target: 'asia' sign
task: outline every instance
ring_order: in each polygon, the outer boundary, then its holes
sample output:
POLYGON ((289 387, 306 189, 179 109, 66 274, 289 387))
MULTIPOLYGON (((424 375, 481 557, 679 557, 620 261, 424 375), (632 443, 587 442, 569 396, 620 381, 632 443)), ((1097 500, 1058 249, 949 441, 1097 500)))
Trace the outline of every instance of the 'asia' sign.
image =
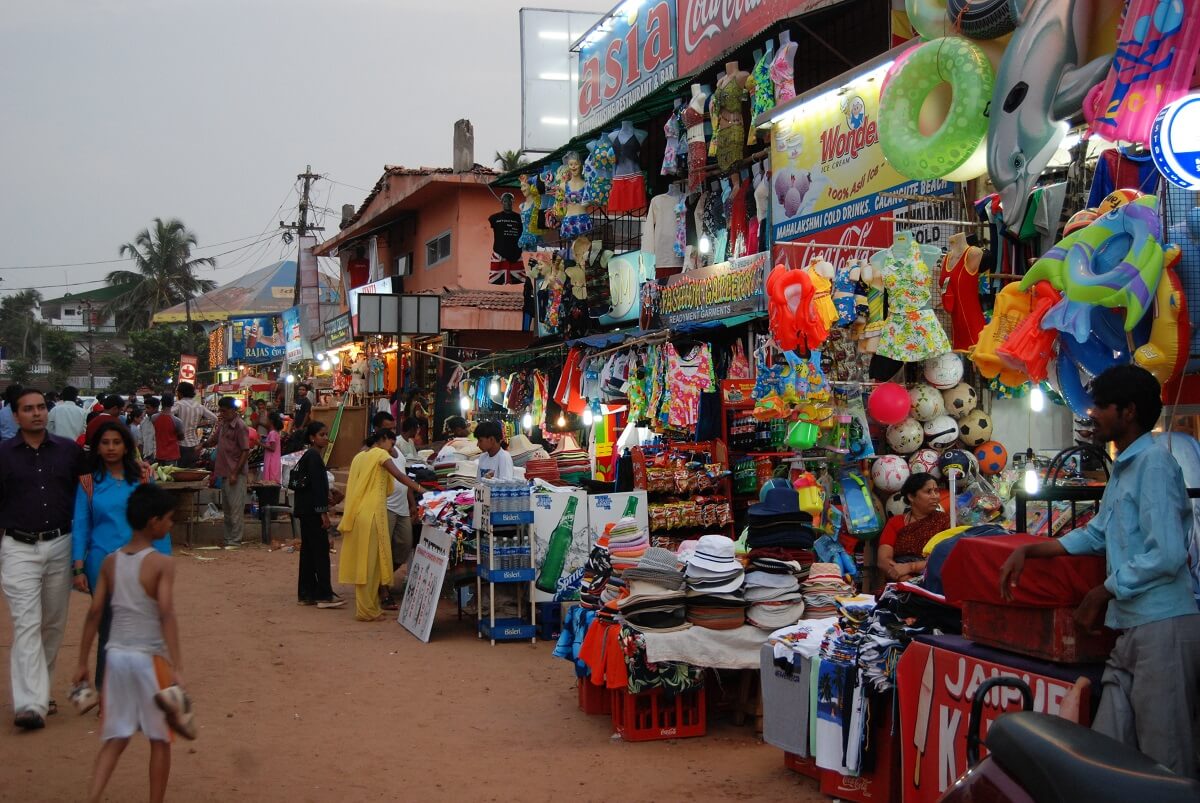
POLYGON ((588 131, 605 123, 676 77, 675 18, 675 0, 660 0, 635 9, 632 13, 618 12, 606 20, 586 39, 579 56, 578 109, 580 131, 588 131))
POLYGON ((730 52, 779 21, 794 18, 837 3, 842 0, 678 0, 679 49, 678 70, 681 76, 701 69, 718 58, 730 52))
POLYGON ((763 292, 768 256, 765 252, 670 276, 661 291, 659 309, 662 326, 671 327, 686 323, 707 321, 763 310, 765 302, 763 292))

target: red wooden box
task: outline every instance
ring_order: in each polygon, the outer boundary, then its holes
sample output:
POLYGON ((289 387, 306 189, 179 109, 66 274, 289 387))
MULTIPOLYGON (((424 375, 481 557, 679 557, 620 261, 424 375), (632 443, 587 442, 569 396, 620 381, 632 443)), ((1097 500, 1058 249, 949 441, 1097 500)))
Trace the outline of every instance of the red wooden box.
POLYGON ((611 715, 611 702, 612 694, 606 687, 596 685, 584 678, 577 678, 578 702, 580 710, 589 715, 611 715))
POLYGON ((821 775, 821 769, 816 765, 815 758, 811 757, 802 757, 797 754, 784 751, 784 763, 786 768, 811 778, 819 780, 821 775))
POLYGON ((706 732, 706 703, 705 688, 700 688, 669 697, 660 688, 638 694, 629 694, 620 690, 612 692, 611 711, 613 728, 625 741, 646 741, 704 736, 706 732))
POLYGON ((1094 663, 1106 660, 1115 643, 1116 634, 1106 629, 1099 635, 1092 635, 1078 628, 1072 617, 1074 611, 1070 608, 1043 608, 1004 606, 989 603, 966 601, 963 606, 963 636, 972 641, 1005 650, 1059 663, 1094 663))
POLYGON ((858 777, 851 777, 829 770, 820 769, 820 790, 823 794, 842 800, 857 803, 898 803, 901 799, 900 768, 900 745, 898 733, 892 733, 892 707, 889 703, 886 707, 886 713, 873 727, 872 737, 877 748, 874 768, 871 772, 858 777))

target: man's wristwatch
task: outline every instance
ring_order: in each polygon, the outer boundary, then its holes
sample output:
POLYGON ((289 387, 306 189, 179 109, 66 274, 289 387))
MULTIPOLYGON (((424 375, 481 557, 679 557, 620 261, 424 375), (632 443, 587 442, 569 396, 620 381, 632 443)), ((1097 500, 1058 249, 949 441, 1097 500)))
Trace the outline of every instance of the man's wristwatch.
POLYGON ((77 577, 83 575, 86 571, 82 568, 72 568, 72 576, 77 577))

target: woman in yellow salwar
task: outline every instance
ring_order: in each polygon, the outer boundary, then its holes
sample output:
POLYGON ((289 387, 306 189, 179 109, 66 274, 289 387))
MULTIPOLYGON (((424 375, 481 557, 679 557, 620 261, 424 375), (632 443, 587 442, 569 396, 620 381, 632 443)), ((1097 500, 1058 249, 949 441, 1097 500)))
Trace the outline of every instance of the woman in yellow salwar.
POLYGON ((379 429, 365 440, 366 449, 357 454, 351 464, 342 519, 338 527, 344 536, 338 578, 340 583, 354 585, 356 589, 356 618, 361 621, 375 621, 383 617, 379 591, 386 573, 389 580, 392 565, 391 546, 386 507, 386 501, 393 489, 394 480, 407 485, 419 494, 424 492, 420 485, 406 475, 394 460, 396 436, 392 429, 379 429))

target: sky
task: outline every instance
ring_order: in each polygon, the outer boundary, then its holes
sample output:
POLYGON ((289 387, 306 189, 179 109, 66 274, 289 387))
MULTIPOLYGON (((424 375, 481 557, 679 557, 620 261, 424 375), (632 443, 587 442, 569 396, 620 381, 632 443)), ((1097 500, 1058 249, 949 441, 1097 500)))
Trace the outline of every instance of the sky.
POLYGON ((118 259, 120 247, 157 218, 180 218, 199 238, 198 256, 217 256, 217 268, 201 274, 222 283, 296 252, 277 237, 263 239, 283 220, 295 220, 297 175, 307 166, 330 179, 314 184, 314 205, 324 209, 325 238, 336 233, 342 203, 360 204, 387 164, 450 166, 453 122, 468 117, 474 125, 476 161, 491 167, 494 151, 520 148, 520 51, 518 10, 525 5, 606 12, 612 0, 286 0, 39 0, 8 4, 0 18, 0 91, 4 112, 0 132, 0 237, 0 294, 35 286, 47 298, 96 288, 109 270, 129 268, 129 263, 56 266, 118 259))

